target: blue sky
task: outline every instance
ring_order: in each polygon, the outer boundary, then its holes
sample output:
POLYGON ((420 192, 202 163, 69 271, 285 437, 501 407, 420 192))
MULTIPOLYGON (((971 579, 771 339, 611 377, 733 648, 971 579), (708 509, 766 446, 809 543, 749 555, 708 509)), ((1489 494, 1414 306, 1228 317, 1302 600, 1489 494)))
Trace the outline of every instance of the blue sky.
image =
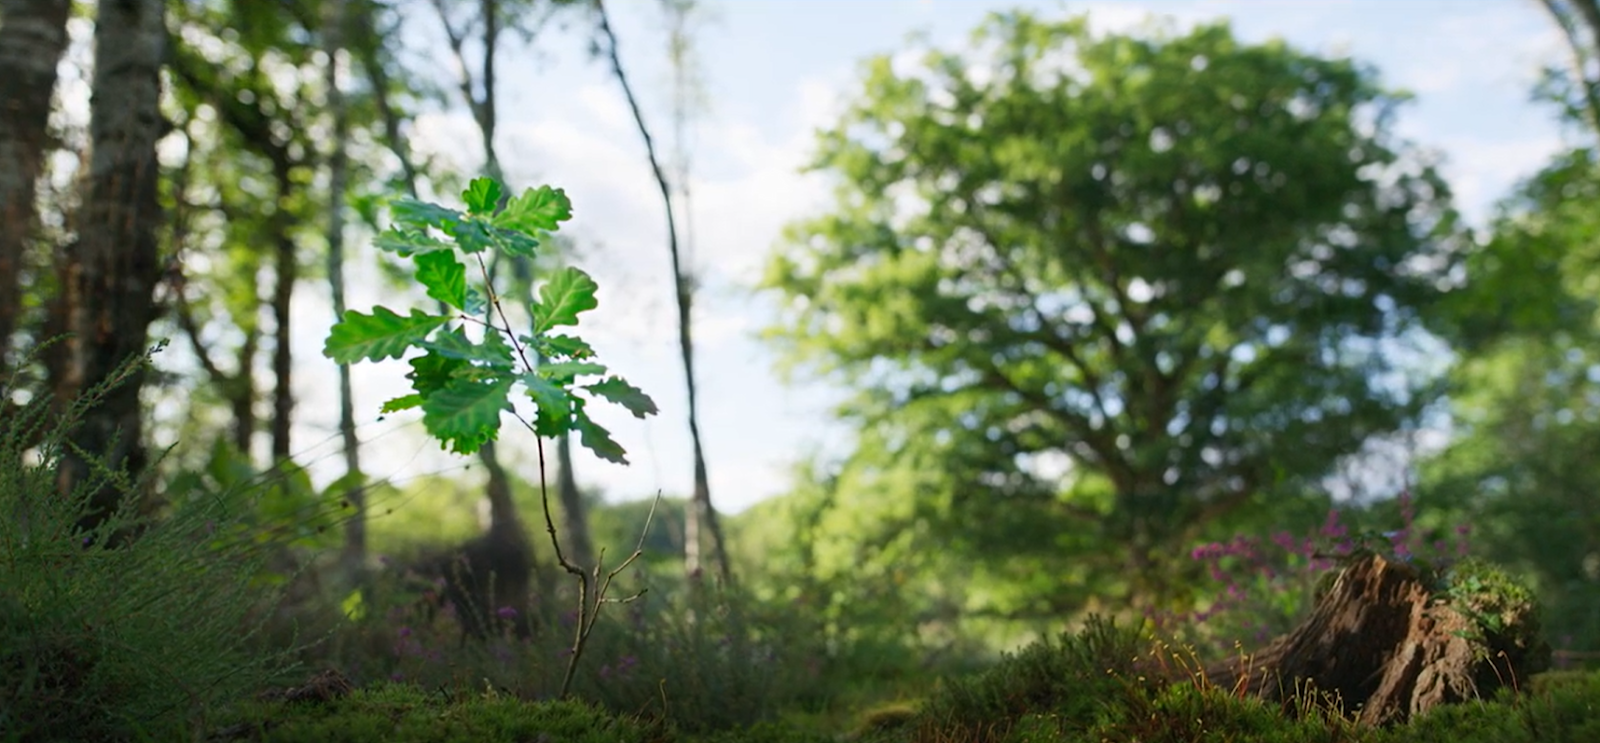
MULTIPOLYGON (((860 59, 907 48, 907 34, 923 30, 938 47, 957 46, 988 12, 1022 6, 1047 14, 1086 13, 1101 30, 1133 29, 1154 13, 1186 24, 1225 17, 1248 42, 1279 36, 1308 51, 1350 55, 1377 66, 1386 85, 1417 94, 1400 119, 1401 133, 1444 154, 1444 171, 1468 217, 1480 225, 1495 202, 1565 141, 1551 109, 1530 101, 1540 65, 1563 61, 1559 36, 1535 0, 1233 0, 1064 3, 1010 3, 944 0, 709 0, 695 36, 708 106, 695 117, 691 138, 694 264, 704 286, 696 313, 703 434, 718 508, 735 512, 786 489, 791 464, 817 451, 842 451, 851 433, 829 419, 828 406, 840 392, 814 380, 781 381, 772 352, 753 336, 772 315, 768 302, 748 291, 785 223, 825 207, 826 184, 818 176, 800 174, 815 128, 828 124, 855 81, 860 59)), ((598 416, 629 450, 635 465, 627 469, 584 457, 578 464, 580 482, 600 486, 615 500, 688 492, 691 471, 661 206, 619 89, 605 66, 587 59, 582 40, 550 36, 537 54, 512 48, 501 61, 502 124, 498 144, 510 178, 519 187, 547 183, 566 188, 576 207, 571 230, 582 251, 576 260, 599 280, 601 307, 582 329, 612 366, 656 397, 663 414, 646 422, 607 412, 598 416)), ((379 402, 404 391, 403 367, 357 367, 358 414, 373 448, 367 466, 373 475, 401 479, 463 465, 425 442, 415 419, 374 420, 379 402)), ((625 59, 659 139, 668 136, 670 92, 664 29, 656 4, 633 0, 610 4, 625 59)), ((471 173, 482 165, 470 119, 459 107, 429 114, 417 123, 415 145, 471 173)), ((325 441, 332 429, 331 368, 302 374, 303 443, 325 441)), ((505 448, 521 473, 536 476, 529 438, 507 427, 505 448)), ((308 301, 297 311, 308 328, 327 325, 326 303, 308 301)), ((419 42, 412 63, 442 64, 444 49, 419 42)), ((353 309, 381 301, 371 282, 351 291, 353 309)), ((305 332, 300 359, 319 359, 321 333, 305 332)), ((424 31, 433 20, 418 3, 411 22, 424 31)))

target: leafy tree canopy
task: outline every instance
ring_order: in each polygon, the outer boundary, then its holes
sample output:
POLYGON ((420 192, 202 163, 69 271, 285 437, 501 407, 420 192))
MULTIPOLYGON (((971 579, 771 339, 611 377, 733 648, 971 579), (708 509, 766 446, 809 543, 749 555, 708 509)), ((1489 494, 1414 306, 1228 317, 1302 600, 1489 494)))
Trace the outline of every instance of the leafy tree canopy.
POLYGON ((1015 13, 993 16, 976 31, 969 50, 877 57, 866 64, 862 90, 837 125, 820 133, 814 168, 837 177, 836 198, 828 213, 790 226, 786 248, 771 261, 763 285, 783 298, 782 322, 770 331, 797 365, 834 376, 861 390, 840 412, 862 426, 861 442, 836 484, 880 504, 885 524, 948 522, 939 545, 1019 546, 1017 527, 1048 537, 1026 544, 1054 552, 1081 546, 1105 553, 1107 535, 1125 546, 1135 572, 1149 573, 1151 556, 1209 518, 1275 485, 1315 478, 1370 437, 1392 430, 1430 400, 1435 388, 1414 362, 1427 336, 1424 313, 1450 287, 1459 235, 1447 188, 1423 152, 1393 134, 1394 112, 1405 97, 1380 88, 1372 71, 1350 60, 1315 58, 1278 42, 1241 44, 1225 23, 1128 35, 1094 35, 1083 17, 1056 22, 1015 13))
POLYGON ((1580 149, 1560 155, 1508 199, 1488 241, 1467 259, 1467 284, 1447 305, 1451 340, 1468 353, 1452 372, 1450 394, 1455 438, 1447 449, 1423 464, 1423 495, 1429 511, 1474 525, 1473 544, 1493 558, 1530 572, 1547 609, 1547 624, 1553 637, 1577 637, 1578 650, 1599 650, 1600 604, 1593 589, 1600 578, 1600 505, 1594 497, 1600 478, 1594 465, 1600 446, 1600 332, 1600 210, 1600 166, 1592 149, 1580 149))

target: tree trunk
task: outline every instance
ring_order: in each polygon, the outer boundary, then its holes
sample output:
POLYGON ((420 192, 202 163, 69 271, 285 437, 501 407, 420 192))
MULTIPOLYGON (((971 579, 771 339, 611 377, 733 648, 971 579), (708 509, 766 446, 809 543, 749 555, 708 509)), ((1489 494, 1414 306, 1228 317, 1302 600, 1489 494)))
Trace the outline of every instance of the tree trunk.
POLYGON ((586 569, 596 565, 596 554, 587 524, 586 511, 575 477, 570 436, 563 435, 557 441, 558 492, 566 528, 568 549, 575 564, 586 569))
MULTIPOLYGON (((56 307, 63 326, 75 333, 54 371, 58 404, 68 405, 71 397, 108 381, 122 363, 147 352, 148 326, 154 315, 153 289, 161 274, 156 235, 162 216, 158 200, 158 164, 155 146, 165 127, 159 111, 161 67, 165 50, 164 3, 159 0, 103 0, 95 28, 95 61, 92 85, 90 134, 92 151, 76 243, 66 247, 60 264, 62 294, 56 307)), ((141 365, 87 411, 71 442, 110 469, 138 476, 146 465, 140 399, 144 373, 141 365)), ((79 526, 96 528, 132 494, 108 483, 87 494, 90 506, 79 526)), ((70 452, 62 463, 59 484, 66 495, 90 478, 90 462, 70 452)))
MULTIPOLYGON (((349 125, 341 84, 338 59, 345 47, 343 30, 347 19, 345 0, 324 0, 323 48, 327 55, 327 106, 333 121, 331 150, 328 154, 329 190, 329 222, 327 230, 327 267, 334 318, 341 318, 346 311, 344 269, 344 211, 348 172, 347 142, 349 125)), ((349 485, 343 495, 349 511, 345 519, 345 543, 342 557, 347 573, 359 579, 367 557, 365 492, 360 459, 360 444, 356 432, 350 366, 339 363, 339 429, 349 485)))
POLYGON ((1345 566, 1302 625, 1257 652, 1207 668, 1205 678, 1219 687, 1286 702, 1310 690, 1337 696, 1345 713, 1371 725, 1399 724, 1436 706, 1487 697, 1502 686, 1520 684, 1549 664, 1549 647, 1538 640, 1532 606, 1502 599, 1488 586, 1465 599, 1472 610, 1458 610, 1459 603, 1442 603, 1432 589, 1433 578, 1409 564, 1391 562, 1369 553, 1345 566), (1470 615, 1476 612, 1493 618, 1488 629, 1470 615))
POLYGON ((293 192, 294 186, 285 167, 280 173, 278 180, 279 213, 272 219, 276 259, 274 292, 271 307, 274 320, 274 344, 272 366, 274 375, 273 414, 271 425, 271 457, 275 464, 290 460, 292 453, 291 432, 294 401, 292 385, 293 356, 292 351, 292 300, 298 269, 295 241, 290 229, 293 218, 286 213, 288 196, 293 192))
POLYGON ((698 422, 691 319, 692 315, 693 281, 686 275, 680 249, 671 188, 655 150, 654 142, 620 60, 617 39, 610 25, 602 0, 595 0, 601 34, 606 38, 608 55, 614 75, 622 89, 646 149, 646 154, 665 206, 668 232, 668 243, 677 306, 680 355, 684 369, 688 408, 687 415, 693 453, 694 488, 690 505, 686 510, 685 543, 685 569, 692 577, 703 570, 700 541, 703 535, 710 538, 717 575, 726 583, 732 576, 716 512, 712 504, 708 476, 698 422))
POLYGON ((21 281, 24 249, 36 223, 35 184, 41 172, 48 143, 47 126, 56 79, 56 67, 67 45, 66 25, 71 5, 70 0, 0 0, 0 69, 6 72, 0 76, 0 378, 8 370, 7 350, 18 325, 21 302, 21 281))

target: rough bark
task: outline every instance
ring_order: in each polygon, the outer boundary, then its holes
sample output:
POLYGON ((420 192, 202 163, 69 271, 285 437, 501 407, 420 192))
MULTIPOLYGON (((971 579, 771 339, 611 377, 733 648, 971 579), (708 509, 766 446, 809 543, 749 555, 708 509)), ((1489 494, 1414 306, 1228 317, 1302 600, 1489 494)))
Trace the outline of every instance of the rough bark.
MULTIPOLYGON (((62 292, 55 307, 61 325, 74 334, 52 369, 58 404, 106 382, 127 359, 147 353, 148 326, 155 314, 152 290, 161 276, 156 233, 163 217, 158 200, 158 165, 155 146, 166 126, 159 112, 160 72, 165 50, 164 4, 158 0, 105 0, 99 4, 95 35, 95 63, 92 83, 90 136, 92 150, 75 243, 65 247, 59 265, 62 292)), ((139 366, 86 413, 71 443, 113 471, 124 470, 135 477, 147 464, 142 438, 142 413, 139 400, 145 374, 139 366)), ((130 495, 109 482, 88 493, 89 507, 79 526, 97 528, 130 495)), ((71 493, 91 476, 90 462, 75 452, 65 456, 58 481, 63 493, 71 493)))
POLYGON ((49 140, 47 127, 58 64, 68 42, 66 27, 71 0, 2 0, 0 6, 4 19, 0 26, 0 80, 0 377, 8 369, 5 351, 18 327, 24 249, 37 221, 35 185, 41 172, 49 140))
POLYGON ((1408 564, 1392 562, 1376 555, 1365 555, 1344 568, 1301 626, 1255 653, 1207 669, 1206 680, 1221 687, 1286 702, 1310 690, 1335 697, 1346 714, 1373 725, 1399 724, 1436 706, 1487 697, 1500 687, 1523 681, 1549 664, 1548 646, 1532 640, 1535 619, 1527 606, 1500 612, 1501 630, 1491 632, 1433 593, 1432 577, 1408 564))

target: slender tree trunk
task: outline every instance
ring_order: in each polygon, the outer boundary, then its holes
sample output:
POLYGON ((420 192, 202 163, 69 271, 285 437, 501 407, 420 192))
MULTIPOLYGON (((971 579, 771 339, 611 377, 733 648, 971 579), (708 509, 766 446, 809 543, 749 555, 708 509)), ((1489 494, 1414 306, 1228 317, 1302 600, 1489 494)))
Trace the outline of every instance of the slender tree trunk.
POLYGON ((596 555, 586 516, 586 507, 578 487, 573 466, 572 448, 569 436, 563 435, 557 440, 558 479, 557 487, 567 534, 566 544, 575 564, 586 567, 596 565, 596 555))
MULTIPOLYGON (((155 313, 152 293, 161 273, 156 234, 162 215, 158 200, 158 165, 155 146, 165 127, 159 111, 160 73, 165 51, 164 3, 159 0, 101 0, 95 31, 95 62, 92 83, 90 136, 92 149, 76 243, 67 247, 60 265, 62 294, 56 309, 75 335, 68 345, 65 364, 54 369, 57 390, 75 394, 108 381, 123 362, 147 352, 148 326, 155 313)), ((142 441, 142 413, 139 401, 144 375, 139 366, 87 412, 72 442, 107 467, 137 476, 147 464, 142 441)), ((89 494, 89 509, 79 526, 97 528, 131 494, 108 484, 89 494)), ((90 477, 90 462, 72 452, 64 460, 58 483, 66 494, 90 477)))
MULTIPOLYGON (((327 267, 334 317, 342 317, 346 310, 344 268, 344 211, 348 172, 347 142, 349 125, 339 74, 339 57, 344 51, 345 0, 324 0, 323 42, 327 60, 327 106, 333 121, 333 138, 328 156, 329 188, 329 222, 327 230, 327 267)), ((365 492, 360 459, 360 443, 356 434, 350 366, 339 363, 339 429, 350 486, 343 495, 351 510, 345 521, 345 540, 343 556, 346 569, 353 575, 359 574, 367 556, 365 492)))
POLYGON ((647 156, 663 200, 667 219, 668 240, 678 313, 680 355, 684 367, 688 409, 688 423, 693 451, 694 489, 690 506, 686 511, 685 544, 685 568, 692 576, 702 570, 700 550, 701 531, 710 540, 718 576, 725 582, 731 579, 731 572, 720 527, 712 501, 698 421, 691 320, 692 316, 693 280, 686 273, 682 261, 670 184, 657 157, 653 140, 621 63, 616 36, 609 23, 603 0, 593 0, 598 15, 600 31, 607 41, 607 51, 614 75, 621 86, 646 149, 647 156))
POLYGON ((395 154, 399 162, 407 195, 414 199, 418 197, 417 184, 419 177, 409 149, 409 144, 402 130, 400 115, 390 101, 390 79, 383 54, 385 48, 383 32, 378 28, 377 3, 372 0, 359 0, 358 34, 357 43, 352 46, 372 86, 374 103, 382 121, 386 147, 395 154))
MULTIPOLYGON (((292 326, 291 315, 294 287, 297 277, 296 245, 288 229, 288 219, 281 219, 275 229, 276 256, 274 293, 271 308, 274 321, 274 344, 272 366, 274 375, 273 412, 271 427, 271 456, 275 463, 290 460, 292 452, 291 433, 294 400, 292 386, 293 357, 292 352, 292 326)), ((281 195, 288 190, 280 190, 281 195)))
POLYGON ((48 143, 47 126, 56 79, 56 67, 67 45, 66 25, 71 5, 70 0, 0 0, 0 69, 6 72, 0 76, 0 378, 9 369, 5 353, 18 326, 24 249, 36 223, 35 184, 41 172, 48 143))

